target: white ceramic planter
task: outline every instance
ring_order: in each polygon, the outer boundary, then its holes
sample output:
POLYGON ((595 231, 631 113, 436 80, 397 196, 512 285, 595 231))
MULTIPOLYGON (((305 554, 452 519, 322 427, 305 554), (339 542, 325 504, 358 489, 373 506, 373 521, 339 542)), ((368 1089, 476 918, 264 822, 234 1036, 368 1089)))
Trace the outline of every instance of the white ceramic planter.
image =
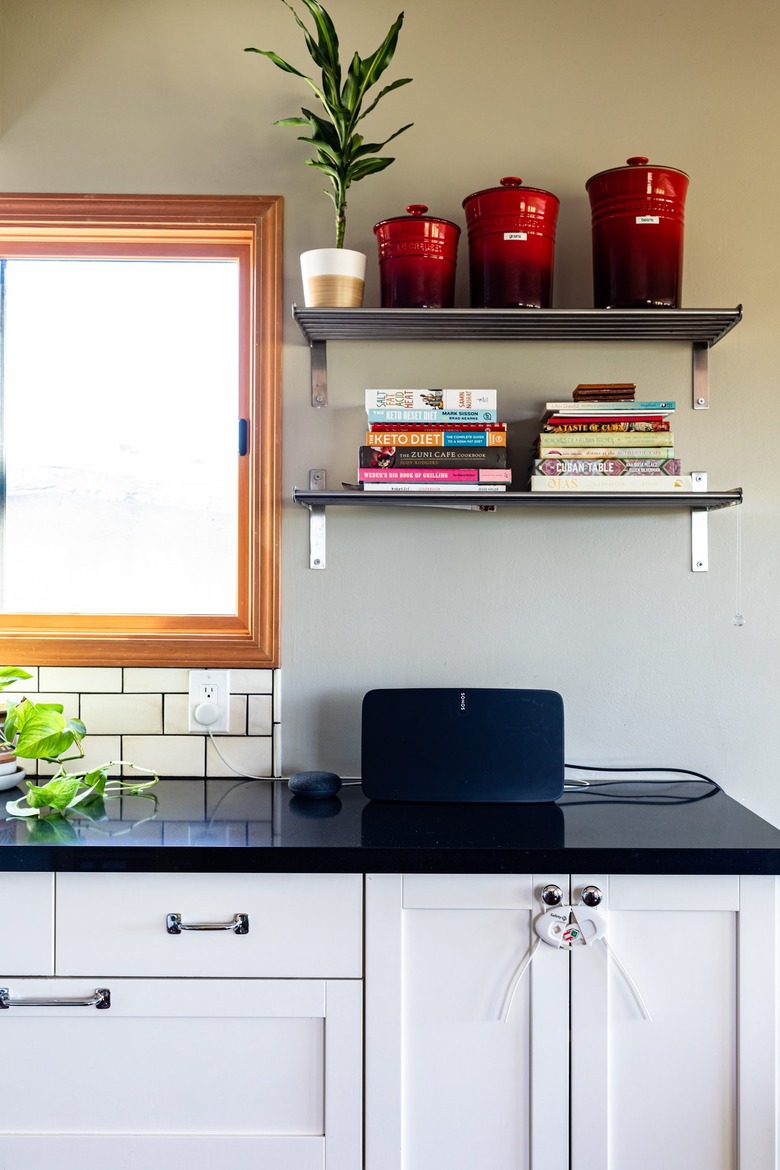
POLYGON ((365 285, 366 254, 347 249, 325 248, 308 251, 301 254, 301 269, 303 282, 304 302, 307 307, 361 307, 365 285))

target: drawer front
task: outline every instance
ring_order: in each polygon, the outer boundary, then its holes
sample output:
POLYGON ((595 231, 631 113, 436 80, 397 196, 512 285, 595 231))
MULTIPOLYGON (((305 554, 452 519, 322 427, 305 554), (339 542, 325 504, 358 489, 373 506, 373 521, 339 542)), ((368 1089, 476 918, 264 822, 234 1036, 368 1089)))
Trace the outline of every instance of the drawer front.
POLYGON ((54 875, 50 873, 0 873, 0 974, 5 975, 49 975, 54 973, 54 875))
POLYGON ((362 876, 355 874, 102 874, 65 873, 57 875, 56 894, 57 929, 56 974, 76 976, 92 969, 119 976, 168 976, 286 978, 360 978, 362 974, 362 876), (238 915, 246 917, 246 933, 230 928, 238 915), (169 933, 169 919, 178 916, 180 933, 169 933), (187 929, 203 925, 228 929, 187 929))
POLYGON ((8 1009, 0 1011, 0 1038, 5 1062, 23 1086, 41 1082, 41 1053, 46 1052, 46 1084, 56 1085, 56 1092, 5 1094, 0 1104, 0 1166, 10 1169, 56 1164, 62 1170, 168 1170, 172 1167, 209 1170, 218 1164, 236 1170, 322 1170, 326 1164, 344 1170, 360 1170, 362 1143, 360 1116, 362 1073, 361 1019, 362 989, 359 981, 114 979, 104 972, 74 979, 7 980, 8 1009), (102 1007, 83 1004, 98 991, 103 993, 102 1007), (96 1077, 108 1087, 104 1095, 96 1087, 96 1077))

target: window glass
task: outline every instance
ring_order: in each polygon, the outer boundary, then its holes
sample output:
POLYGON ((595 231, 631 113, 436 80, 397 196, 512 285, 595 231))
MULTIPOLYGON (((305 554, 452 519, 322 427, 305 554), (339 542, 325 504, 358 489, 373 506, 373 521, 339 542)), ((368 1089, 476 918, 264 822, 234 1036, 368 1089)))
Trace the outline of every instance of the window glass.
POLYGON ((88 197, 34 197, 51 216, 42 226, 39 205, 5 223, 0 195, 0 389, 2 393, 2 457, 0 487, 0 654, 16 661, 275 665, 277 651, 280 200, 209 199, 207 223, 197 200, 182 197, 160 201, 111 198, 102 218, 88 197), (117 223, 117 214, 142 210, 144 222, 117 223), (4 634, 27 638, 27 647, 4 645, 4 634))

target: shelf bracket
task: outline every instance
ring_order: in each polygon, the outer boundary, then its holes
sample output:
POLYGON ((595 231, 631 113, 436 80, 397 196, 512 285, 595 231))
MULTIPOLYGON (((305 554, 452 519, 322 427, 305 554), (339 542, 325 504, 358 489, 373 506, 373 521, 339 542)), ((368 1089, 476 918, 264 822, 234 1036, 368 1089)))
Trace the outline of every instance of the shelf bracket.
MULTIPOLYGON (((325 570, 326 566, 326 524, 325 505, 309 504, 309 569, 325 570)), ((309 487, 310 491, 325 490, 327 483, 326 471, 322 469, 314 469, 309 472, 309 487)))
POLYGON ((707 343, 695 342, 692 345, 692 390, 693 398, 692 405, 694 410, 708 410, 710 405, 709 396, 708 362, 709 350, 707 343))
MULTIPOLYGON (((696 572, 708 572, 708 512, 706 508, 691 508, 691 571, 696 572)), ((692 492, 707 492, 707 474, 703 472, 693 472, 692 477, 692 492)))
POLYGON ((311 407, 323 407, 328 405, 327 366, 327 342, 323 340, 315 340, 310 343, 311 357, 311 407))

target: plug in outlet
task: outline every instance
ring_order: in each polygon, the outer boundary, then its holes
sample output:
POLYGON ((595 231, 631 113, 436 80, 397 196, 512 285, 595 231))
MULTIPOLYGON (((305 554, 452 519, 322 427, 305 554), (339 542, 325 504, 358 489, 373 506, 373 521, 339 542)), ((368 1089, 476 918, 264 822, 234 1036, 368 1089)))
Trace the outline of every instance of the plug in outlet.
POLYGON ((227 732, 229 728, 230 687, 228 670, 190 670, 189 675, 188 728, 189 732, 227 732), (195 715, 199 710, 200 719, 195 715))

